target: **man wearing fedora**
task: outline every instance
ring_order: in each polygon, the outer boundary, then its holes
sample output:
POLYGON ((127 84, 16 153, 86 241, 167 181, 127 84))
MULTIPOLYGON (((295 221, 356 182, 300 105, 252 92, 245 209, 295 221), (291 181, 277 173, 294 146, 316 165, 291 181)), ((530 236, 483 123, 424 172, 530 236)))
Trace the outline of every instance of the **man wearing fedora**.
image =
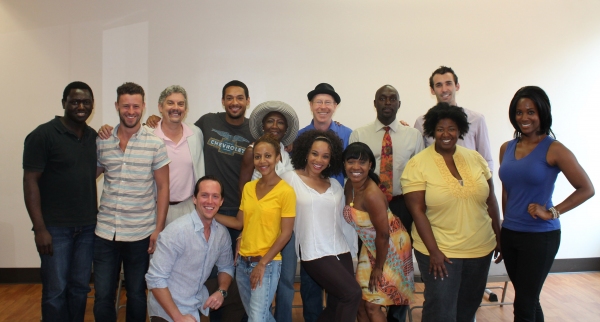
MULTIPOLYGON (((350 128, 333 121, 332 117, 341 101, 339 94, 335 92, 334 88, 329 83, 320 83, 311 91, 307 95, 310 109, 313 115, 313 119, 310 124, 298 131, 298 136, 309 130, 330 131, 334 132, 341 139, 344 150, 349 143, 350 136, 352 132, 350 128)), ((301 287, 300 291, 303 304, 303 317, 306 322, 316 322, 323 309, 323 290, 304 270, 301 265, 301 287)), ((344 177, 342 172, 333 176, 343 187, 344 184, 344 177)))
MULTIPOLYGON (((374 104, 377 114, 375 121, 353 131, 350 138, 350 142, 362 142, 368 145, 375 157, 376 161, 375 173, 380 176, 382 182, 381 186, 389 202, 389 208, 395 216, 399 217, 406 230, 410 233, 412 222, 412 217, 408 211, 403 196, 400 184, 400 177, 409 159, 424 149, 424 142, 421 133, 415 129, 407 126, 403 126, 395 120, 401 103, 398 91, 392 85, 384 85, 376 91, 374 104), (383 177, 381 164, 385 162, 389 167, 385 167, 385 175, 383 177)), ((407 306, 397 306, 393 305, 388 307, 387 322, 405 321, 407 306)))

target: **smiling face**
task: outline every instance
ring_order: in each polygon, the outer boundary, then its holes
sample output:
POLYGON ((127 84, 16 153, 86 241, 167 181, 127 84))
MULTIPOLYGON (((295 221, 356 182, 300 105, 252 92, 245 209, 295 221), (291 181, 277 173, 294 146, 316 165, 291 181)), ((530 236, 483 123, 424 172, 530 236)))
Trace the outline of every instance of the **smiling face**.
POLYGON ((244 118, 247 106, 250 104, 250 98, 245 96, 245 92, 243 88, 238 86, 230 86, 225 89, 225 94, 222 103, 225 109, 227 116, 233 119, 237 119, 244 118))
POLYGON ((120 119, 120 123, 124 126, 128 128, 135 128, 140 125, 140 121, 144 111, 145 105, 143 98, 141 94, 123 94, 118 97, 118 101, 114 103, 119 115, 120 119))
POLYGON ((438 152, 449 152, 454 153, 456 144, 459 136, 459 130, 456 122, 448 118, 443 119, 439 120, 435 128, 435 150, 438 152))
POLYGON ((88 119, 91 114, 93 109, 93 105, 94 101, 91 94, 88 90, 80 89, 71 89, 66 99, 61 102, 65 111, 64 116, 74 123, 82 124, 88 119))
POLYGON ((377 117, 380 122, 385 125, 389 125, 396 119, 396 115, 400 107, 400 100, 399 95, 396 89, 391 86, 384 86, 377 91, 374 103, 377 113, 377 117))
POLYGON ((431 94, 436 96, 438 103, 443 102, 449 103, 451 105, 456 106, 456 93, 460 88, 459 84, 455 83, 454 76, 452 73, 449 72, 444 74, 435 74, 433 77, 433 88, 430 87, 431 94))
POLYGON ((197 195, 193 197, 193 201, 198 214, 203 222, 212 220, 217 213, 224 200, 221 194, 221 187, 218 181, 211 180, 204 180, 199 183, 199 187, 197 195))
POLYGON ((344 169, 348 178, 352 182, 359 182, 366 179, 368 176, 369 170, 373 164, 369 160, 355 159, 349 159, 344 162, 344 169))
POLYGON ((540 119, 538 110, 536 106, 532 100, 528 98, 521 98, 518 102, 516 108, 515 115, 515 119, 523 135, 538 134, 540 131, 540 119))
POLYGON ((337 104, 332 96, 328 94, 316 94, 310 102, 310 108, 315 122, 324 124, 331 123, 333 115, 337 108, 337 104))
POLYGON ((313 141, 313 144, 306 157, 307 159, 305 170, 310 173, 316 175, 320 175, 322 171, 326 169, 329 165, 331 157, 331 149, 330 145, 326 142, 319 140, 313 141))
POLYGON ((277 112, 270 112, 263 118, 262 122, 263 126, 263 130, 265 134, 268 133, 272 135, 277 141, 281 141, 286 132, 288 127, 287 120, 281 113, 277 112))
POLYGON ((265 142, 260 142, 254 146, 253 151, 253 160, 255 169, 260 172, 263 177, 274 172, 276 164, 280 161, 280 156, 276 152, 275 148, 269 143, 265 142))
POLYGON ((162 116, 163 122, 168 123, 181 123, 185 117, 187 110, 185 98, 183 94, 179 93, 173 93, 165 98, 164 102, 158 106, 160 112, 162 116))

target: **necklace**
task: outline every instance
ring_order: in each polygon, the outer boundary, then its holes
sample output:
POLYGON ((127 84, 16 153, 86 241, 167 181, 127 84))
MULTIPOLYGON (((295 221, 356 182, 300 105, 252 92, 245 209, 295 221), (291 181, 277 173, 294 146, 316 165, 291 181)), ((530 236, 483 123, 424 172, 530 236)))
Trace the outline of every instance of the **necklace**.
POLYGON ((354 199, 354 189, 353 187, 352 194, 352 200, 349 205, 351 206, 349 207, 353 207, 354 205, 354 201, 353 203, 354 199))

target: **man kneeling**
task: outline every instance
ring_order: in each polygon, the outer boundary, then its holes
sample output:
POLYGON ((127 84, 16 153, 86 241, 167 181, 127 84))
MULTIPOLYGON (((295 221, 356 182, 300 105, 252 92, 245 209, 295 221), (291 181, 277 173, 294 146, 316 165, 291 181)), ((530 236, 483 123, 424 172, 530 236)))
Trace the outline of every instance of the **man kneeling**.
POLYGON ((161 321, 200 321, 199 311, 208 316, 209 309, 217 309, 222 305, 233 276, 234 270, 230 238, 227 229, 213 219, 224 199, 223 184, 214 176, 204 176, 196 183, 193 200, 195 207, 194 211, 177 219, 167 226, 159 235, 155 252, 150 262, 150 266, 146 278, 148 288, 150 292, 148 299, 149 316, 152 322, 161 321), (204 284, 208 278, 215 263, 218 269, 218 279, 219 289, 210 296, 204 284))

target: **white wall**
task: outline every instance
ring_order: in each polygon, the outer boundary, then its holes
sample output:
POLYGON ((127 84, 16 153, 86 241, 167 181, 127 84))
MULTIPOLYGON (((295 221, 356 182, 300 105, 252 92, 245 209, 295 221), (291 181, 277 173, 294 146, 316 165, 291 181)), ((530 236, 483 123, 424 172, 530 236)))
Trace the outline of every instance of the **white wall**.
MULTIPOLYGON (((461 85, 457 101, 461 105, 484 113, 487 117, 493 150, 512 137, 512 128, 507 118, 508 103, 517 89, 525 85, 539 85, 548 92, 554 108, 554 130, 559 140, 573 151, 595 183, 600 184, 600 170, 593 166, 599 151, 594 129, 599 115, 594 105, 600 81, 600 21, 596 18, 600 8, 599 1, 445 1, 441 0, 421 1, 374 0, 366 1, 283 1, 267 0, 245 1, 144 1, 2 0, 0 4, 0 94, 3 124, 0 128, 4 158, 0 158, 0 267, 37 267, 39 263, 22 194, 22 147, 25 136, 38 125, 62 113, 60 102, 63 88, 72 80, 86 81, 95 91, 96 110, 89 122, 93 127, 118 121, 113 105, 116 87, 125 81, 138 81, 147 90, 148 114, 157 113, 156 102, 160 91, 170 84, 180 84, 189 91, 191 109, 187 120, 192 122, 205 113, 219 111, 222 86, 231 79, 243 80, 249 87, 252 107, 265 100, 284 100, 296 108, 303 126, 311 120, 306 95, 319 82, 331 82, 343 99, 335 119, 354 129, 375 118, 372 101, 377 88, 389 82, 399 90, 402 101, 399 117, 411 123, 436 102, 428 90, 428 76, 441 64, 455 68, 461 85)), ((600 257, 600 235, 596 232, 600 219, 594 211, 600 207, 600 199, 595 198, 563 217, 563 238, 558 258, 600 257)), ((555 201, 560 201, 573 190, 565 179, 560 176, 555 193, 555 201)))

